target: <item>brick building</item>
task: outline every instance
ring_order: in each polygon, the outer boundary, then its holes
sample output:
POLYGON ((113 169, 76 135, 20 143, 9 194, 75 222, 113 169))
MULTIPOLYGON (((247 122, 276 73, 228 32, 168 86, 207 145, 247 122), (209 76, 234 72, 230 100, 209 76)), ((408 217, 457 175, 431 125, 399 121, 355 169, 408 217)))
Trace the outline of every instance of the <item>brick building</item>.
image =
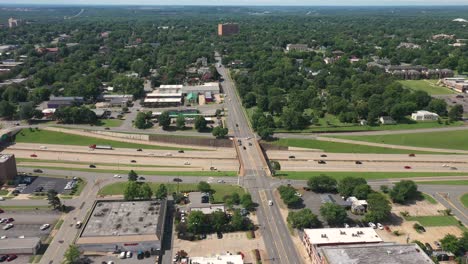
POLYGON ((221 36, 229 36, 234 35, 239 33, 239 24, 235 23, 227 23, 225 24, 218 24, 218 35, 221 36))

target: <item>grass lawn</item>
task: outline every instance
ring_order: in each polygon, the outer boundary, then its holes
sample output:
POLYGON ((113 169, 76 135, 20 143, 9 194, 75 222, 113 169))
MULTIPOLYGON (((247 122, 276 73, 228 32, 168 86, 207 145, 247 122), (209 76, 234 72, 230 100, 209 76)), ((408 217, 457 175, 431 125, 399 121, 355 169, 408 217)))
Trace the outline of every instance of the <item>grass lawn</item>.
POLYGON ((363 141, 390 144, 408 146, 436 148, 447 149, 468 150, 468 132, 465 130, 460 130, 458 131, 430 132, 428 133, 399 134, 391 135, 357 136, 340 136, 336 138, 342 138, 363 141))
POLYGON ((339 172, 317 171, 301 171, 297 172, 287 171, 279 171, 275 177, 287 179, 292 179, 307 180, 311 177, 314 176, 326 175, 334 178, 338 180, 348 176, 357 177, 361 177, 367 180, 381 179, 402 178, 430 177, 451 176, 455 176, 466 175, 466 173, 445 173, 423 172, 339 172))
POLYGON ((409 150, 397 149, 378 147, 363 145, 343 143, 323 141, 308 139, 281 138, 273 143, 278 145, 296 147, 316 149, 320 149, 326 152, 335 153, 368 153, 391 154, 406 154, 413 153, 426 154, 430 154, 430 152, 421 152, 409 150))
POLYGON ((452 216, 408 216, 410 217, 405 217, 406 220, 411 221, 417 221, 422 225, 426 227, 429 226, 459 226, 458 220, 456 219, 452 216))
POLYGON ((418 186, 419 184, 436 185, 468 185, 468 180, 449 180, 445 181, 424 181, 418 182, 418 186))
MULTIPOLYGON (((158 149, 175 150, 179 150, 180 148, 167 147, 163 146, 141 144, 124 142, 84 136, 70 134, 59 132, 42 130, 36 131, 38 130, 22 129, 16 136, 16 142, 21 143, 29 143, 58 144, 71 145, 88 146, 93 144, 100 145, 110 145, 115 148, 132 148, 136 149, 140 148, 145 149, 158 149)), ((189 150, 188 148, 183 150, 189 150)))
POLYGON ((425 193, 422 193, 422 195, 423 199, 432 204, 437 204, 438 202, 431 196, 425 193))
MULTIPOLYGON (((224 184, 210 184, 212 189, 216 192, 213 195, 215 203, 219 203, 223 202, 223 196, 231 194, 236 192, 240 195, 244 195, 245 191, 242 187, 232 185, 224 184)), ((119 182, 104 186, 99 192, 100 195, 123 195, 124 190, 127 183, 125 182, 119 182)), ((180 183, 179 187, 179 191, 184 192, 197 191, 197 184, 180 183)), ((172 193, 177 191, 177 184, 169 183, 170 184, 165 184, 168 190, 168 193, 172 193)), ((154 193, 160 184, 161 183, 148 183, 151 187, 154 193)))
POLYGON ((7 190, 0 190, 0 196, 5 196, 9 194, 9 191, 7 190))
POLYGON ((460 199, 463 205, 467 208, 468 208, 468 193, 465 193, 460 199))
POLYGON ((39 210, 50 210, 52 209, 48 206, 2 206, 2 209, 6 210, 15 211, 24 211, 39 210))
MULTIPOLYGON (((233 171, 144 171, 134 170, 140 175, 149 175, 172 176, 212 176, 217 177, 237 176, 237 172, 233 171)), ((89 168, 76 168, 64 167, 46 166, 42 166, 34 166, 34 168, 44 168, 60 170, 77 171, 91 172, 102 173, 127 174, 128 174, 129 170, 119 169, 121 170, 111 170, 103 169, 95 168, 97 169, 89 168)))
POLYGON ((61 218, 60 220, 58 220, 54 227, 54 230, 59 230, 62 225, 64 222, 63 218, 62 220, 61 218))
POLYGON ((447 88, 443 87, 437 85, 437 80, 402 80, 398 82, 400 83, 406 88, 413 90, 421 90, 426 92, 431 95, 438 95, 453 94, 455 93, 451 90, 447 88))
POLYGON ((116 119, 101 119, 97 125, 99 126, 108 127, 118 127, 122 125, 123 121, 124 120, 116 119))

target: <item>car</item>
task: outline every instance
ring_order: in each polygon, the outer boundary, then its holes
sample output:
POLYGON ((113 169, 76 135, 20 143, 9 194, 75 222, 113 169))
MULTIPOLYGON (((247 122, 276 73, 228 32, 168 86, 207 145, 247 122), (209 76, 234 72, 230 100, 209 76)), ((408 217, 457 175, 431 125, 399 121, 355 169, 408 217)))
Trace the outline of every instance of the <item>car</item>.
POLYGON ((239 126, 236 122, 236 127, 240 127, 239 126))
POLYGON ((23 235, 20 236, 18 236, 18 238, 23 239, 26 237, 23 235))
POLYGON ((268 203, 271 207, 273 205, 273 201, 271 200, 269 200, 268 203))
POLYGON ((302 193, 301 195, 298 191, 297 193, 296 191, 295 196, 302 197, 302 193))
POLYGON ((36 188, 35 188, 34 192, 42 192, 44 188, 45 187, 40 186, 36 188))
POLYGON ((434 243, 439 250, 441 247, 441 243, 438 241, 434 241, 434 243))
POLYGON ((223 238, 223 234, 221 232, 217 232, 217 237, 218 239, 222 239, 223 238))
POLYGON ((14 226, 14 225, 10 223, 6 225, 3 227, 3 230, 7 230, 13 228, 14 226))
POLYGON ((202 239, 206 239, 207 238, 206 234, 201 234, 200 237, 202 239))
POLYGON ((40 228, 41 231, 43 231, 49 228, 50 226, 50 224, 43 224, 40 228))
POLYGON ((344 226, 345 228, 349 228, 350 227, 349 224, 345 223, 344 226))
POLYGON ((110 128, 109 127, 105 127, 105 130, 110 130, 110 128))
POLYGON ((252 146, 252 143, 250 142, 247 144, 250 146, 252 146))
POLYGON ((3 235, 5 236, 1 236, 0 239, 2 240, 7 238, 7 236, 3 235))
POLYGON ((141 152, 142 151, 141 147, 140 149, 137 149, 137 151, 141 152))
POLYGON ((143 180, 141 181, 145 180, 145 177, 141 176, 137 179, 139 180, 143 180))
POLYGON ((247 147, 243 146, 243 149, 246 150, 246 148, 247 147))
POLYGON ((326 162, 322 160, 320 160, 319 159, 318 164, 326 164, 326 162))
POLYGON ((450 167, 451 170, 457 170, 457 167, 450 167))
POLYGON ((91 165, 90 163, 89 168, 96 168, 96 165, 92 164, 91 165))
POLYGON ((118 174, 116 174, 112 177, 117 178, 122 178, 122 176, 118 174))
POLYGON ((432 246, 428 243, 423 244, 426 246, 427 250, 432 252, 433 250, 432 246))
POLYGON ((184 165, 191 165, 191 163, 187 161, 186 162, 185 160, 184 165))
POLYGON ((6 222, 7 223, 11 223, 15 221, 14 218, 8 218, 6 222))
POLYGON ((35 157, 39 157, 35 154, 31 154, 30 157, 37 158, 35 157))
POLYGON ((368 225, 370 227, 374 229, 378 228, 377 227, 373 222, 369 222, 368 225))
POLYGON ((5 259, 9 262, 15 260, 17 257, 17 255, 12 254, 14 255, 9 255, 7 259, 5 259))
POLYGON ((4 255, 0 257, 0 262, 3 262, 7 260, 8 256, 9 255, 4 255))
POLYGON ((2 209, 0 209, 0 213, 4 213, 4 210, 2 209))
POLYGON ((442 167, 449 167, 449 165, 445 164, 443 164, 442 167))
POLYGON ((381 223, 377 223, 377 227, 381 230, 385 229, 384 228, 382 224, 381 223))
POLYGON ((219 180, 216 182, 221 183, 225 183, 225 181, 223 180, 219 180))
POLYGON ((295 157, 294 155, 291 155, 287 158, 292 159, 296 158, 295 157))
POLYGON ((107 263, 105 264, 114 264, 114 262, 112 261, 107 261, 107 263))
POLYGON ((327 157, 327 155, 326 154, 322 154, 322 155, 319 156, 321 157, 327 157))
POLYGON ((119 259, 125 259, 126 257, 126 252, 121 252, 119 255, 119 259))
POLYGON ((404 169, 411 169, 413 167, 409 166, 404 166, 404 169))
POLYGON ((456 98, 464 98, 464 96, 462 95, 456 95, 456 98))
POLYGON ((132 252, 131 251, 127 251, 126 254, 126 258, 132 258, 132 252))
POLYGON ((413 153, 411 153, 407 156, 411 157, 415 157, 415 154, 413 153))
POLYGON ((40 169, 34 169, 33 172, 36 173, 42 173, 44 172, 40 169))
POLYGON ((131 160, 131 163, 136 163, 136 160, 131 160))
POLYGON ((5 223, 7 220, 7 218, 1 218, 0 220, 0 224, 3 223, 5 223))
POLYGON ((184 150, 178 150, 178 153, 184 153, 184 150))
POLYGON ((363 163, 360 161, 355 161, 355 164, 360 165, 363 163))
POLYGON ((75 226, 77 229, 81 228, 82 224, 81 220, 80 222, 79 220, 75 225, 75 226))

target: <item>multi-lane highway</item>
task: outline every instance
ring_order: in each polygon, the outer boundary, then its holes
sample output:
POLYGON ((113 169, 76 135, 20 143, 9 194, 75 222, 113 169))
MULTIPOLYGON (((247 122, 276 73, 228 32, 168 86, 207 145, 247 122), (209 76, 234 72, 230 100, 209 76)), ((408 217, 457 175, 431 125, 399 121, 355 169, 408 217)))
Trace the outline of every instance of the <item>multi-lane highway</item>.
POLYGON ((225 94, 226 94, 225 103, 228 109, 228 126, 230 131, 230 135, 236 140, 240 140, 242 145, 238 148, 240 162, 243 164, 244 171, 244 175, 241 181, 246 189, 250 192, 254 201, 258 203, 257 213, 261 230, 266 247, 268 257, 267 261, 271 263, 281 263, 290 264, 303 262, 298 254, 287 227, 276 203, 269 205, 269 201, 274 201, 273 192, 265 170, 264 158, 255 140, 256 136, 250 127, 244 112, 232 81, 227 69, 220 62, 222 58, 215 56, 218 62, 217 67, 218 71, 223 78, 222 87, 225 94))

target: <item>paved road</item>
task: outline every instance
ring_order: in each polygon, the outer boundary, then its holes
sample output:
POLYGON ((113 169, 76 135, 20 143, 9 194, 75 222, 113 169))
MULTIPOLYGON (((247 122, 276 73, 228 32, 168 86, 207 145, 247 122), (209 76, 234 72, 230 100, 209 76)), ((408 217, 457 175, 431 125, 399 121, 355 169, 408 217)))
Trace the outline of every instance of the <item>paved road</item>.
POLYGON ((253 139, 248 140, 247 138, 255 138, 256 136, 251 129, 247 120, 231 79, 228 72, 220 63, 220 57, 216 56, 218 63, 222 67, 217 67, 218 71, 224 79, 222 86, 224 92, 227 96, 226 104, 229 112, 228 121, 228 127, 231 135, 242 141, 243 146, 239 148, 239 156, 241 161, 244 165, 245 175, 242 179, 242 184, 251 194, 254 202, 258 203, 257 211, 258 221, 261 226, 262 234, 265 244, 268 257, 267 261, 271 263, 280 263, 289 264, 302 263, 290 236, 289 231, 285 223, 276 202, 271 206, 267 205, 269 200, 274 200, 273 191, 270 187, 270 180, 272 179, 267 177, 265 170, 262 164, 263 155, 256 146, 257 142, 253 142, 253 139), (250 141, 252 141, 252 146, 248 146, 250 141))

